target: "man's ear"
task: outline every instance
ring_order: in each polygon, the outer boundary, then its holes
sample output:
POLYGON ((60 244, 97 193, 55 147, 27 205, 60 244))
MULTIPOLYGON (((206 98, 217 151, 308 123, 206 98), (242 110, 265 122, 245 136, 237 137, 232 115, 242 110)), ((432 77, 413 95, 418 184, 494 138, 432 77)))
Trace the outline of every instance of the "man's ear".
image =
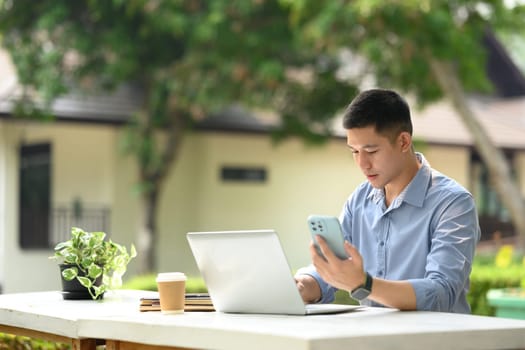
POLYGON ((409 132, 403 131, 405 132, 401 132, 398 137, 398 142, 400 146, 402 152, 407 152, 411 150, 412 144, 412 138, 409 132))

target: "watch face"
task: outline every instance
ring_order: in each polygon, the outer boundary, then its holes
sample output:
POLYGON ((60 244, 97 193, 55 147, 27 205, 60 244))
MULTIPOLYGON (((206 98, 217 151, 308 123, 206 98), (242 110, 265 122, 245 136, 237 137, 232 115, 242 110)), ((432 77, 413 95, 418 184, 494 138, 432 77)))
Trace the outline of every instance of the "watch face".
POLYGON ((366 299, 370 293, 371 292, 366 289, 361 287, 352 292, 351 296, 355 299, 360 301, 366 299))

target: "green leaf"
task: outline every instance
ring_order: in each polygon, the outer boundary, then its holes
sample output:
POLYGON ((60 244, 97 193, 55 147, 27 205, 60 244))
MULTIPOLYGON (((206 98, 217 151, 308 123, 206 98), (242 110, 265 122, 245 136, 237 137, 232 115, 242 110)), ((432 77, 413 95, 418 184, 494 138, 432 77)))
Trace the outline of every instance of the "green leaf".
POLYGON ((88 273, 89 278, 94 279, 98 278, 101 274, 102 276, 103 269, 98 266, 94 264, 93 264, 89 266, 88 273))
POLYGON ((93 284, 92 280, 86 277, 80 276, 77 277, 77 278, 81 285, 89 289, 90 288, 94 285, 93 284))
POLYGON ((74 267, 65 269, 62 271, 62 275, 65 280, 69 281, 75 278, 78 274, 78 270, 75 266, 74 267))
POLYGON ((94 289, 93 299, 95 299, 99 297, 101 295, 107 291, 107 287, 106 285, 102 285, 100 286, 92 286, 93 291, 94 289))

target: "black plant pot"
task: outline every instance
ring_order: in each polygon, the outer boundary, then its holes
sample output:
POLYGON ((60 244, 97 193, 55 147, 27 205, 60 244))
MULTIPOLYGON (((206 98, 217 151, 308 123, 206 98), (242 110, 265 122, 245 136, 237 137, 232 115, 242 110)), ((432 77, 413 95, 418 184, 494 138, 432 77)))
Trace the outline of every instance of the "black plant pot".
MULTIPOLYGON (((65 269, 76 266, 69 264, 59 264, 61 281, 62 283, 62 293, 63 299, 68 300, 86 300, 93 299, 87 288, 80 284, 80 283, 76 278, 72 280, 68 281, 63 278, 62 273, 65 269)), ((100 286, 102 282, 102 275, 93 283, 97 286, 100 286)), ((97 301, 103 299, 103 293, 97 297, 97 301)), ((85 274, 79 269, 79 276, 85 276, 85 274)))

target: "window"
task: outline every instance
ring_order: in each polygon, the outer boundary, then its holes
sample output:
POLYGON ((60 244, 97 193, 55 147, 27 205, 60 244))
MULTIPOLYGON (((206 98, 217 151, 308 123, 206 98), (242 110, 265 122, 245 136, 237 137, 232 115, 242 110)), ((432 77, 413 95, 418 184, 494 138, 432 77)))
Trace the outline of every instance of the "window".
MULTIPOLYGON (((515 234, 512 222, 508 212, 501 202, 492 184, 487 167, 477 153, 473 153, 471 157, 472 189, 472 193, 475 199, 477 208, 482 235, 482 239, 492 239, 496 233, 502 237, 511 236, 515 234)), ((511 173, 515 175, 513 152, 506 152, 505 156, 511 168, 511 173)))
POLYGON ((51 200, 50 196, 51 164, 51 145, 48 143, 43 144, 21 145, 19 152, 20 157, 19 180, 19 188, 20 230, 19 243, 22 248, 27 249, 47 248, 50 246, 49 241, 50 219, 50 206, 51 200))
POLYGON ((243 182, 262 183, 266 182, 267 176, 267 172, 265 168, 261 167, 240 167, 222 166, 220 176, 222 181, 233 182, 243 182))

